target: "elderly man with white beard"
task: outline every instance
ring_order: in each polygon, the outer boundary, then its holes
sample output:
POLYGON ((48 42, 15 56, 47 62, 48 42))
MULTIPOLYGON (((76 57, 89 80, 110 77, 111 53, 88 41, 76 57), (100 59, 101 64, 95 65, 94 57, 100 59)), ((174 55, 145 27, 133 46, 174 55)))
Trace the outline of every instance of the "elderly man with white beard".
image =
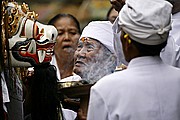
MULTIPOLYGON (((78 75, 84 80, 90 84, 94 84, 101 78, 114 72, 117 64, 116 54, 114 48, 114 43, 113 45, 114 38, 112 28, 112 24, 108 21, 92 21, 84 28, 80 38, 77 50, 75 52, 75 59, 74 72, 78 75)), ((81 108, 78 112, 78 120, 82 120, 86 119, 87 114, 85 108, 81 108)))
POLYGON ((77 75, 81 76, 82 80, 84 80, 91 84, 93 84, 98 81, 98 80, 104 76, 112 73, 115 71, 116 65, 117 59, 116 61, 116 56, 113 43, 114 38, 112 28, 112 24, 108 21, 92 21, 85 27, 80 38, 77 50, 75 52, 75 65, 73 70, 77 75))

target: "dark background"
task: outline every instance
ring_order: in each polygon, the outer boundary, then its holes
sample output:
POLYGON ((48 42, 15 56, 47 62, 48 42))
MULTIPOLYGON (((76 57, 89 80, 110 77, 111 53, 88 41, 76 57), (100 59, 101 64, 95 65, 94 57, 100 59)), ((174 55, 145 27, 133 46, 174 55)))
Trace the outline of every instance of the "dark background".
POLYGON ((106 19, 106 15, 108 10, 111 6, 109 0, 17 0, 18 3, 21 4, 24 2, 28 4, 30 8, 30 10, 34 11, 39 15, 38 20, 39 21, 45 24, 47 24, 50 19, 54 16, 59 13, 68 13, 73 15, 79 20, 81 27, 81 29, 89 22, 93 20, 102 20, 106 19))

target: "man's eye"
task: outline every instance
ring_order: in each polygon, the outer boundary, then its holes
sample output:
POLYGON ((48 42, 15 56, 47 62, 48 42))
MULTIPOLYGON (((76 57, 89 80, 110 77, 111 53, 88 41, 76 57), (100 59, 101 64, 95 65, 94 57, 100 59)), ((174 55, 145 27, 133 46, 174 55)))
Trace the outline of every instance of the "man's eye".
POLYGON ((78 47, 81 48, 82 48, 83 45, 82 44, 78 44, 78 47))
POLYGON ((89 52, 94 50, 94 46, 90 45, 87 46, 87 51, 89 52))
POLYGON ((87 45, 87 48, 92 49, 94 49, 94 46, 92 45, 87 45))
POLYGON ((83 45, 82 44, 78 44, 77 49, 78 50, 82 49, 83 45))
POLYGON ((93 49, 93 47, 91 46, 86 47, 89 49, 93 49))
POLYGON ((82 48, 82 46, 78 46, 77 48, 82 48))

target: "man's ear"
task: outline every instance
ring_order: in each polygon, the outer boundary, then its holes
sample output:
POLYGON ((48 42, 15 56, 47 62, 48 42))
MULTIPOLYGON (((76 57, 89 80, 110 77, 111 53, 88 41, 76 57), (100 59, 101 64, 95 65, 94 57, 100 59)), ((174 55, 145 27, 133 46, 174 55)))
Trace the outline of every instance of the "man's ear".
POLYGON ((128 50, 132 45, 131 42, 132 42, 128 34, 125 34, 124 37, 125 49, 127 52, 128 50))

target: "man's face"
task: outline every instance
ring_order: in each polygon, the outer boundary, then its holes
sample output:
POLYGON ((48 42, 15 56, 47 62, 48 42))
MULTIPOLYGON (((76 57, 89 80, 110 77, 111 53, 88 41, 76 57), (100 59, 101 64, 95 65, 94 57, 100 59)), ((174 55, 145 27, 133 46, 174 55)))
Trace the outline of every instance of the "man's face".
POLYGON ((116 11, 120 12, 121 8, 124 6, 125 2, 125 0, 110 0, 110 2, 116 11))
POLYGON ((79 43, 78 46, 77 50, 75 52, 75 61, 74 72, 79 75, 83 78, 83 76, 85 76, 89 71, 91 67, 92 69, 92 66, 97 65, 101 62, 102 62, 103 54, 104 54, 103 51, 101 43, 100 43, 97 41, 92 39, 86 38, 82 38, 79 43))

